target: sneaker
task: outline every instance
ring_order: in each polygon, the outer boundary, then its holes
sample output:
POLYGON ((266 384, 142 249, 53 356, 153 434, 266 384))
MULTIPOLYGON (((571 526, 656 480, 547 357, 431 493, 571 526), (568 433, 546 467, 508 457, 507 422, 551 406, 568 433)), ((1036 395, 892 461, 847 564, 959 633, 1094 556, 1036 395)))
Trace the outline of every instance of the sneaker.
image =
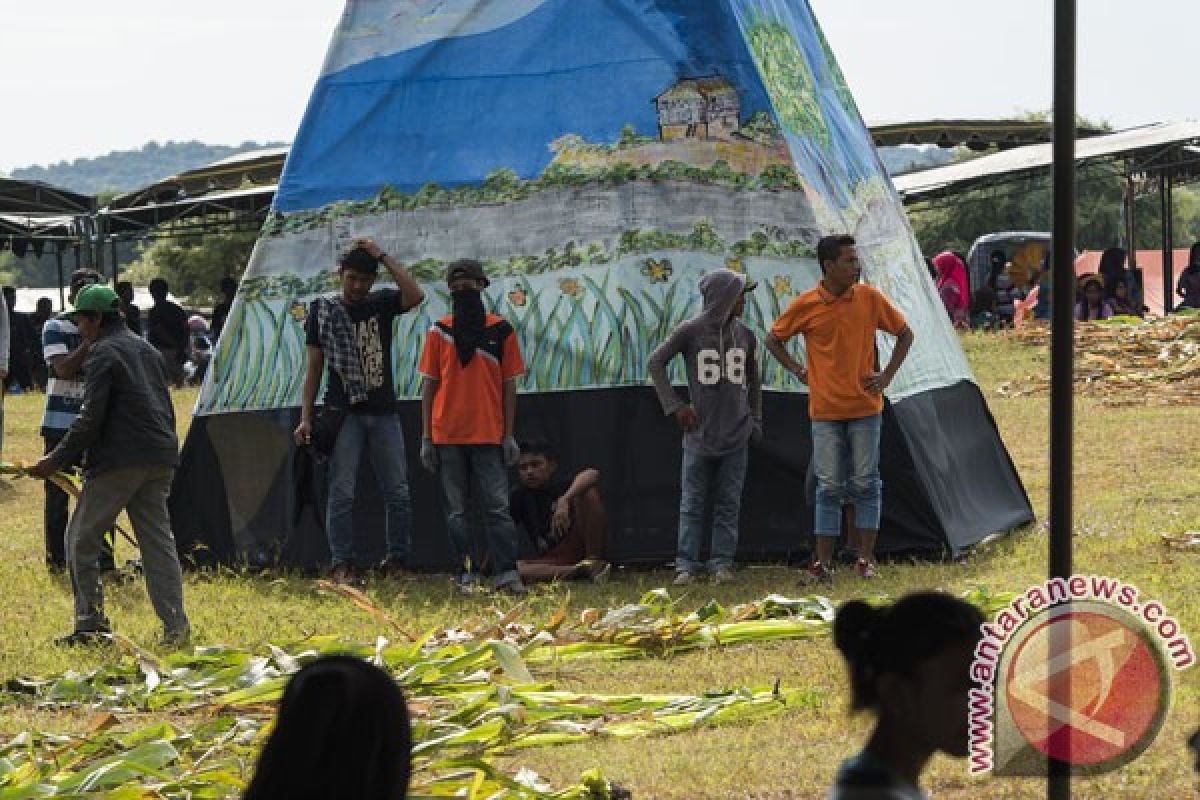
POLYGON ((878 577, 874 564, 861 558, 856 561, 854 568, 857 575, 863 579, 874 579, 878 577))
POLYGON ((387 558, 379 566, 379 571, 383 578, 390 580, 404 580, 412 577, 412 573, 402 559, 395 558, 387 558))
POLYGON ((527 595, 528 591, 518 576, 516 577, 495 586, 496 591, 517 597, 521 597, 527 595))
POLYGON ((733 583, 735 580, 735 575, 733 569, 728 567, 721 567, 716 570, 712 577, 712 582, 715 584, 722 584, 733 583))
POLYGON ((94 647, 112 645, 112 640, 108 630, 80 630, 54 640, 55 645, 62 647, 76 647, 83 646, 94 647))
POLYGON ((802 575, 802 584, 807 585, 824 584, 828 585, 833 583, 833 573, 819 561, 813 561, 811 565, 805 569, 802 575))
POLYGON ((678 586, 686 586, 695 583, 696 577, 693 573, 686 571, 678 571, 673 581, 673 585, 678 586))
POLYGON ((356 568, 352 562, 341 562, 333 566, 330 575, 330 581, 336 585, 340 585, 353 587, 361 584, 361 579, 356 568))

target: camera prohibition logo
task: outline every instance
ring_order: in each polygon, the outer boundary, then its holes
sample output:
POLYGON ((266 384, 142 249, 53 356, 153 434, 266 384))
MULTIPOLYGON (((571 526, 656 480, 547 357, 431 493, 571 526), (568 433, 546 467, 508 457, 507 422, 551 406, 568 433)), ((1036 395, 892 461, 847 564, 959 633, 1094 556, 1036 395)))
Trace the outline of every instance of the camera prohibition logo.
POLYGON ((1049 759, 1068 764, 1075 774, 1090 775, 1111 771, 1137 758, 1155 740, 1170 707, 1173 672, 1192 666, 1196 657, 1186 636, 1160 603, 1142 600, 1135 588, 1115 579, 1092 576, 1074 576, 1068 579, 1055 579, 1019 595, 986 626, 972 668, 972 679, 980 685, 971 691, 970 730, 970 772, 1014 776, 1044 775, 1049 759))

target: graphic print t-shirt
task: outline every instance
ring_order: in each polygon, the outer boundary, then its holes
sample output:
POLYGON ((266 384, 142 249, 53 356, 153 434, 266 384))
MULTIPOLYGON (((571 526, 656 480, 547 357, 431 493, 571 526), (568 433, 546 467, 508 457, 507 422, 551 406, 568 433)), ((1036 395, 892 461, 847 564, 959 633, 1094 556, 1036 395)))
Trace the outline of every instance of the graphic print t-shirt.
MULTIPOLYGON (((395 317, 409 310, 404 305, 402 293, 398 290, 387 289, 373 292, 360 304, 346 307, 354 329, 355 347, 359 355, 368 400, 351 408, 352 412, 371 414, 389 414, 395 412, 397 402, 393 384, 392 367, 393 324, 395 317)), ((335 370, 329 369, 324 403, 329 406, 348 408, 348 403, 342 379, 335 370)), ((315 302, 310 308, 306 321, 306 341, 309 346, 320 347, 317 311, 315 302)))

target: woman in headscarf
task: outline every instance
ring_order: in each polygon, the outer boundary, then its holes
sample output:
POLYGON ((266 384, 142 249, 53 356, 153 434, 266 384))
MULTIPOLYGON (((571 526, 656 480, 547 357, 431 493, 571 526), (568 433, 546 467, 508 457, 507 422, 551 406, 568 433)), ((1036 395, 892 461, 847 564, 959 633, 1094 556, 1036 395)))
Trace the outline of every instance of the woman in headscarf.
POLYGON ((1189 263, 1180 276, 1176 289, 1177 294, 1182 298, 1181 307, 1200 309, 1200 242, 1196 242, 1191 247, 1189 263))
POLYGON ((1113 317, 1113 310, 1111 305, 1104 295, 1104 279, 1098 275, 1090 275, 1083 279, 1081 286, 1082 299, 1077 303, 1075 310, 1075 320, 1080 321, 1088 321, 1105 320, 1113 317))
POLYGON ((970 328, 969 305, 970 298, 966 267, 962 260, 952 252, 946 251, 934 257, 933 262, 938 274, 937 289, 950 318, 956 328, 970 328))

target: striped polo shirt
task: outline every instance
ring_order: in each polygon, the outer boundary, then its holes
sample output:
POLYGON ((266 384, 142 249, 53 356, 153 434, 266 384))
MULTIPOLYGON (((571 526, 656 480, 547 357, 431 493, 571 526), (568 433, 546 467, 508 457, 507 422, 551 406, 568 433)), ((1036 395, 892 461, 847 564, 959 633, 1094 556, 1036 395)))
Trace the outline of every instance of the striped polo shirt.
MULTIPOLYGON (((47 400, 41 428, 42 435, 65 433, 79 414, 82 403, 85 383, 81 372, 77 373, 75 379, 65 380, 55 377, 51 368, 47 389, 47 400)), ((43 356, 48 365, 52 357, 66 355, 78 348, 82 341, 82 337, 73 323, 64 319, 51 318, 45 322, 42 334, 43 356)))

